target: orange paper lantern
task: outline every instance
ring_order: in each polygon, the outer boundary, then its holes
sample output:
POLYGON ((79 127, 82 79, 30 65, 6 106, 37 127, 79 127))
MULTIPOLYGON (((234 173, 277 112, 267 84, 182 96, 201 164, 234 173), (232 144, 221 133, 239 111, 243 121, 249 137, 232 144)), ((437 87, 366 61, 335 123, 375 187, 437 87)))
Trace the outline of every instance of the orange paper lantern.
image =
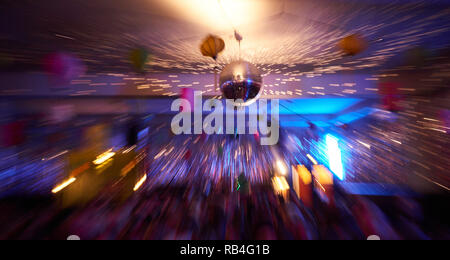
POLYGON ((200 49, 203 56, 211 57, 215 60, 217 59, 217 55, 224 50, 225 46, 223 39, 213 35, 208 35, 210 36, 206 37, 200 46, 200 49))
POLYGON ((345 55, 353 56, 358 54, 364 51, 367 47, 367 43, 363 37, 357 34, 353 34, 343 38, 338 44, 338 46, 345 55))

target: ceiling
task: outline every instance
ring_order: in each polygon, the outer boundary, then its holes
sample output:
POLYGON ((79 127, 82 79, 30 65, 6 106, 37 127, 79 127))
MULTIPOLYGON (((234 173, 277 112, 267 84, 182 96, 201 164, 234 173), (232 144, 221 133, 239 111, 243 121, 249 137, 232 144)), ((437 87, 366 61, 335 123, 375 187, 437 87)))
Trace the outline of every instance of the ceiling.
MULTIPOLYGON (((211 32, 225 39, 226 48, 217 60, 220 67, 240 57, 257 65, 264 76, 265 89, 264 96, 273 97, 326 96, 331 95, 346 96, 350 95, 369 96, 376 94, 376 81, 389 71, 403 65, 404 52, 416 46, 428 49, 431 57, 439 57, 450 45, 450 5, 448 1, 403 0, 399 1, 355 0, 173 0, 68 0, 64 1, 54 0, 11 0, 5 2, 0 10, 1 23, 9 25, 0 29, 0 53, 6 70, 15 72, 32 71, 42 71, 42 59, 50 53, 60 51, 68 52, 80 58, 85 67, 84 76, 61 85, 57 95, 137 95, 157 95, 175 96, 182 87, 198 88, 212 96, 221 94, 212 86, 214 61, 202 56, 198 48, 202 39, 211 32), (336 45, 339 40, 352 33, 360 33, 368 42, 368 49, 356 56, 343 56, 336 45), (141 46, 149 50, 151 54, 145 75, 133 73, 128 57, 130 50, 141 46), (234 36, 235 29, 243 36, 240 50, 234 36)), ((2 79, 11 84, 12 91, 23 90, 15 94, 32 93, 36 87, 17 83, 18 79, 2 79)), ((52 92, 56 88, 49 87, 38 93, 52 92)), ((44 86, 51 84, 50 80, 42 80, 44 86)))

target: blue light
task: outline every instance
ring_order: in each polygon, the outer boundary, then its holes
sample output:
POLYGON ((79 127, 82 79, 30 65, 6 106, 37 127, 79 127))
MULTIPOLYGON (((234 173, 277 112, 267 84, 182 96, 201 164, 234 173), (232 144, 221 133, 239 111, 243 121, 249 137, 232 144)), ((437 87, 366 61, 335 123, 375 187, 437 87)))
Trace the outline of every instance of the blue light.
POLYGON ((329 162, 329 167, 332 172, 341 180, 345 179, 344 178, 344 174, 341 156, 341 151, 338 144, 339 140, 335 137, 329 134, 327 134, 325 138, 327 147, 327 154, 329 162))
POLYGON ((309 126, 306 121, 292 121, 280 120, 280 123, 281 127, 285 128, 290 127, 309 127, 309 126))
POLYGON ((345 110, 363 101, 363 99, 355 98, 305 98, 299 99, 280 100, 279 115, 305 114, 309 115, 326 114, 336 114, 345 110))
POLYGON ((341 115, 334 120, 334 122, 340 122, 348 124, 349 123, 363 118, 373 113, 374 109, 370 107, 365 107, 365 108, 352 112, 342 115, 341 115))

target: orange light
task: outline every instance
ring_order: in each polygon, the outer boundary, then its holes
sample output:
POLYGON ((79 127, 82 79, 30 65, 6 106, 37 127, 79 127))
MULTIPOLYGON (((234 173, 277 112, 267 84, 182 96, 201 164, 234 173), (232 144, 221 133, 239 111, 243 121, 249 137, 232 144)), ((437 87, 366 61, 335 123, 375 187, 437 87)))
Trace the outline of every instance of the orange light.
POLYGON ((277 192, 280 191, 284 191, 289 190, 289 186, 285 178, 283 177, 275 176, 272 181, 274 186, 274 188, 277 192))
POLYGON ((112 149, 109 149, 109 150, 102 154, 96 157, 98 158, 92 162, 96 165, 99 165, 105 162, 109 159, 113 157, 115 154, 116 153, 112 152, 112 149))
POLYGON ((325 166, 321 165, 313 165, 313 174, 318 183, 322 185, 329 185, 333 184, 333 176, 332 174, 325 166))
POLYGON ((83 172, 88 169, 90 168, 89 163, 86 163, 84 164, 72 171, 71 176, 75 177, 83 172))
POLYGON ((136 166, 137 162, 136 160, 133 160, 125 166, 121 171, 121 176, 125 176, 127 174, 136 166))
POLYGON ((310 171, 303 165, 298 165, 297 168, 297 173, 298 173, 300 178, 304 184, 310 184, 312 181, 312 179, 310 171))
POLYGON ((147 175, 144 175, 136 184, 133 190, 133 191, 137 191, 143 184, 146 180, 147 179, 147 175))
POLYGON ((57 186, 52 190, 52 193, 57 193, 65 188, 71 184, 76 181, 76 178, 73 177, 68 180, 57 186))

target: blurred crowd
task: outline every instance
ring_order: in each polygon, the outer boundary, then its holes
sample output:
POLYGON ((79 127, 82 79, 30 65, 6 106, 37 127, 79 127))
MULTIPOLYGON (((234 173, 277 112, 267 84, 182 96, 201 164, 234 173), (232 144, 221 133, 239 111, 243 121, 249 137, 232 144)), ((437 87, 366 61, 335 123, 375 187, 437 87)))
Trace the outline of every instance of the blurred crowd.
MULTIPOLYGON (((376 234, 380 239, 448 239, 448 228, 426 233, 423 229, 424 223, 424 214, 419 203, 412 198, 398 197, 388 198, 390 207, 382 208, 368 197, 354 196, 336 191, 336 206, 332 207, 316 195, 312 209, 308 207, 291 192, 287 198, 275 194, 269 185, 260 185, 250 188, 247 192, 231 191, 224 185, 218 184, 208 196, 195 186, 164 186, 136 193, 127 200, 117 200, 112 194, 118 191, 113 187, 108 187, 94 200, 84 206, 62 209, 56 205, 46 204, 34 205, 35 209, 28 214, 22 214, 20 218, 1 224, 0 239, 65 239, 70 235, 75 235, 85 240, 95 239, 158 240, 242 240, 341 239, 365 239, 376 234)), ((16 201, 10 204, 0 203, 2 210, 13 212, 22 205, 16 201)))
MULTIPOLYGON (((272 177, 281 173, 277 162, 283 162, 285 166, 298 164, 298 159, 310 169, 311 161, 303 155, 309 152, 322 162, 316 151, 321 151, 319 136, 314 142, 314 133, 303 135, 282 131, 279 145, 275 147, 261 147, 257 142, 257 136, 214 136, 174 137, 166 127, 164 118, 156 118, 151 125, 152 132, 131 120, 127 127, 118 128, 95 125, 83 128, 80 145, 73 147, 63 146, 74 142, 63 140, 59 150, 55 150, 42 158, 42 154, 33 150, 18 155, 24 167, 15 166, 16 174, 8 175, 8 171, 3 171, 4 180, 11 180, 1 185, 0 211, 5 213, 0 215, 0 239, 65 239, 70 235, 76 235, 83 239, 210 239, 214 240, 291 239, 365 239, 374 235, 382 239, 448 239, 450 234, 444 211, 431 214, 425 206, 432 205, 421 195, 411 195, 380 194, 383 196, 370 196, 349 192, 342 186, 346 183, 336 181, 331 194, 333 203, 320 192, 321 185, 313 185, 312 203, 307 203, 298 197, 292 186, 285 194, 277 194, 271 182, 272 177), (58 193, 51 195, 52 187, 83 167, 88 161, 90 169, 77 174, 75 182, 58 193), (120 148, 114 149, 115 154, 112 158, 97 166, 89 162, 113 145, 115 141, 120 148), (30 175, 17 178, 17 172, 30 175), (115 133, 119 134, 120 140, 113 141, 115 133), (143 180, 140 187, 136 186, 139 180, 143 180), (143 173, 148 178, 142 179, 143 173), (105 128, 112 132, 107 134, 105 128)), ((440 203, 434 209, 445 209, 447 200, 442 194, 440 203)), ((360 171, 359 176, 348 176, 361 179, 367 175, 360 171)))

